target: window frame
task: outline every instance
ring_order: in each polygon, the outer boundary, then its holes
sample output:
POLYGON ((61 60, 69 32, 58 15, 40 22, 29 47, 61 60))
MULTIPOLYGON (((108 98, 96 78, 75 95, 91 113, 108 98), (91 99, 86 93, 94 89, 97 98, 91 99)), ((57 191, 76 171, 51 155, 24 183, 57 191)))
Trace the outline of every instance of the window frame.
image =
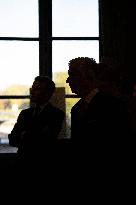
MULTIPOLYGON (((99 43, 99 60, 101 57, 101 51, 100 47, 101 43, 100 44, 101 39, 100 34, 100 11, 99 2, 101 0, 98 0, 98 4, 99 26, 99 35, 98 37, 94 36, 86 37, 66 37, 60 36, 62 37, 56 37, 52 36, 52 0, 51 1, 49 0, 45 1, 43 0, 39 0, 39 29, 40 33, 39 34, 40 42, 39 46, 40 58, 40 74, 43 75, 47 75, 52 78, 52 42, 55 41, 59 40, 63 41, 70 41, 74 40, 79 41, 88 41, 86 40, 96 41, 96 39, 99 43)), ((77 98, 77 96, 73 94, 66 94, 65 97, 68 98, 77 98)))
MULTIPOLYGON (((72 40, 83 41, 89 40, 93 41, 94 40, 99 42, 99 59, 101 56, 101 49, 100 25, 100 17, 99 20, 99 36, 97 37, 72 37, 53 37, 52 34, 52 1, 48 0, 38 0, 39 8, 39 38, 23 37, 0 37, 0 41, 4 40, 18 41, 35 41, 39 42, 39 75, 46 75, 52 78, 52 43, 53 41, 62 40, 68 41, 72 40)), ((30 96, 22 95, 24 96, 14 95, 7 95, 5 96, 0 96, 0 99, 11 98, 13 97, 13 99, 27 98, 30 96)), ((98 2, 98 6, 99 14, 100 14, 99 0, 98 2)), ((70 95, 66 95, 67 98, 70 95)))
MULTIPOLYGON (((0 37, 0 41, 4 40, 7 41, 35 41, 39 42, 39 75, 46 75, 52 78, 52 42, 57 40, 66 41, 76 40, 77 41, 84 41, 89 40, 93 41, 94 40, 99 42, 99 59, 100 59, 102 55, 102 51, 101 46, 102 44, 100 32, 100 24, 101 26, 100 19, 100 13, 101 15, 100 8, 100 0, 98 0, 98 5, 99 25, 99 36, 97 37, 93 36, 87 37, 53 37, 52 34, 52 0, 38 0, 39 22, 39 36, 38 38, 30 37, 0 37)), ((30 95, 0 95, 0 99, 30 99, 30 95)), ((77 96, 73 94, 67 94, 66 93, 65 98, 77 98, 77 96)))

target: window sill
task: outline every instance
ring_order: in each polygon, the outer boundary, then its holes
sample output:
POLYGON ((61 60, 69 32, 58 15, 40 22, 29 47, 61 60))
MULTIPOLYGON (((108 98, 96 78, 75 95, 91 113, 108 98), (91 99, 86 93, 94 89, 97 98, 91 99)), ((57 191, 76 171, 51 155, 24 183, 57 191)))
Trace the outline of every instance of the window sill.
POLYGON ((8 154, 12 153, 10 154, 14 153, 13 154, 17 152, 17 148, 16 147, 12 147, 8 144, 0 144, 0 154, 8 154))

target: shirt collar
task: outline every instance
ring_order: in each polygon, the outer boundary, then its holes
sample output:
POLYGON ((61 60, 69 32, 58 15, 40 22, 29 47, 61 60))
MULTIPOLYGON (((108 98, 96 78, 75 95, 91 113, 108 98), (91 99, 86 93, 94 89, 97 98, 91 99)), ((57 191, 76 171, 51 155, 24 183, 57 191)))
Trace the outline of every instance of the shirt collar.
MULTIPOLYGON (((40 108, 40 112, 50 103, 46 103, 38 106, 40 108)), ((37 105, 33 106, 36 107, 36 106, 37 105)))
POLYGON ((84 99, 86 103, 90 103, 92 99, 99 91, 99 89, 97 88, 93 89, 85 98, 86 99, 84 99))

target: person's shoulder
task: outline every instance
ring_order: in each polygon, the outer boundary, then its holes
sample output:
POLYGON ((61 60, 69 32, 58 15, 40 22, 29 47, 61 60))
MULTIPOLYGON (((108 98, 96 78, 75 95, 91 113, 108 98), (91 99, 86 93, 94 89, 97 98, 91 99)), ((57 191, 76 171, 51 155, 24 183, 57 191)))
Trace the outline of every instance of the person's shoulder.
POLYGON ((126 108, 126 104, 122 99, 117 96, 115 96, 111 94, 103 92, 99 92, 98 95, 97 93, 94 99, 95 103, 99 105, 100 103, 101 105, 101 106, 107 109, 111 109, 109 110, 114 109, 112 110, 117 109, 121 109, 121 110, 125 108, 126 108))
POLYGON ((109 103, 123 103, 121 99, 117 96, 113 95, 110 93, 102 92, 100 92, 96 94, 95 98, 100 100, 101 98, 101 100, 106 102, 109 103))
POLYGON ((71 111, 78 109, 78 107, 80 107, 81 102, 83 101, 81 99, 73 105, 71 109, 71 111))
POLYGON ((33 110, 33 108, 25 108, 27 109, 23 109, 20 111, 20 115, 25 115, 31 113, 33 110))

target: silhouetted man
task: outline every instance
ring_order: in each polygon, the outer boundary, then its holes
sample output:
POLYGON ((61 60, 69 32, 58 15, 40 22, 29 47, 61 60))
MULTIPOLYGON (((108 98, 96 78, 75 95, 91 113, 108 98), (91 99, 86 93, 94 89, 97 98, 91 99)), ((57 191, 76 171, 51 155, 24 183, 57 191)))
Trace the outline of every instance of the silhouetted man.
POLYGON ((126 141, 126 136, 128 136, 128 126, 127 121, 128 123, 127 113, 121 101, 120 101, 114 96, 110 93, 105 92, 100 90, 98 86, 101 82, 98 82, 98 65, 94 59, 86 57, 79 57, 69 61, 69 66, 67 83, 68 83, 73 93, 77 94, 78 97, 81 98, 73 107, 71 111, 71 140, 74 144, 84 146, 88 146, 90 150, 97 152, 110 150, 114 151, 118 148, 121 150, 124 145, 126 141))
POLYGON ((9 144, 12 146, 18 147, 18 152, 17 154, 21 164, 22 162, 25 163, 27 162, 27 166, 31 167, 31 164, 39 163, 42 160, 43 166, 47 164, 47 160, 50 160, 50 156, 55 155, 55 147, 58 141, 58 137, 60 130, 61 132, 62 125, 64 118, 64 112, 58 108, 54 107, 49 101, 55 90, 55 83, 49 78, 45 76, 37 76, 34 81, 31 90, 31 103, 34 105, 29 108, 21 111, 19 115, 16 123, 13 129, 9 135, 8 134, 9 140, 9 144))

